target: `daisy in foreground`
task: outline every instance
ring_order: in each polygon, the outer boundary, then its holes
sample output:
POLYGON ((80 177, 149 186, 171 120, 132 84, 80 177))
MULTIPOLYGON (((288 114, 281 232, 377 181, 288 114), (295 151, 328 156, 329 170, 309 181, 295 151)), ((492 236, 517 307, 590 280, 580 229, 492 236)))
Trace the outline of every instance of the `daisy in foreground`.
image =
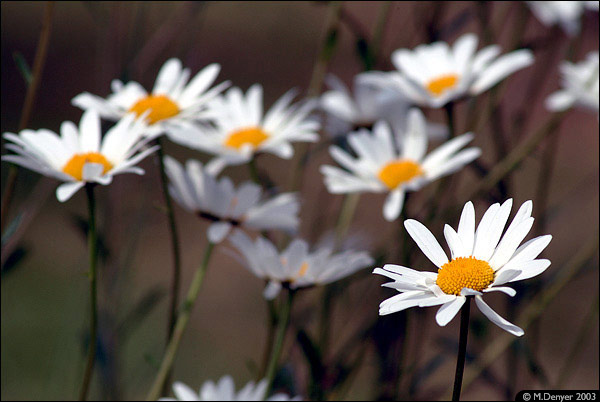
POLYGON ((2 160, 14 163, 39 173, 66 182, 57 188, 56 195, 60 202, 66 201, 87 183, 111 184, 114 175, 125 173, 134 173, 142 175, 145 171, 135 165, 147 156, 158 149, 158 145, 141 151, 154 136, 146 136, 148 128, 144 121, 144 116, 137 120, 135 114, 127 115, 108 131, 101 140, 101 121, 96 111, 91 110, 84 113, 78 127, 70 121, 63 122, 61 126, 61 136, 47 129, 21 131, 18 135, 6 132, 3 136, 10 143, 5 146, 16 154, 2 155, 2 160))
POLYGON ((503 236, 502 235, 512 207, 512 198, 501 204, 493 204, 484 214, 476 230, 474 207, 470 201, 464 205, 457 232, 447 224, 444 228, 444 234, 451 253, 451 260, 447 255, 429 230, 419 222, 411 219, 405 221, 405 228, 423 252, 438 268, 438 273, 419 271, 397 265, 387 264, 383 268, 376 268, 373 273, 383 275, 395 281, 382 285, 396 290, 401 293, 380 303, 379 315, 384 315, 404 310, 411 307, 424 307, 442 305, 436 315, 436 322, 443 327, 454 318, 469 296, 473 296, 480 311, 495 324, 514 335, 519 336, 525 334, 522 329, 501 317, 484 302, 483 294, 497 290, 513 296, 517 293, 505 284, 512 282, 528 279, 544 272, 551 263, 548 259, 535 259, 547 246, 551 240, 551 235, 538 236, 519 246, 532 227, 534 219, 531 215, 533 203, 527 200, 520 208, 503 236))
POLYGON ((249 88, 245 96, 239 88, 233 87, 210 103, 206 116, 213 125, 200 125, 195 129, 180 129, 169 133, 169 137, 173 142, 216 155, 216 157, 206 167, 211 174, 218 174, 226 165, 239 165, 250 161, 256 153, 263 152, 271 153, 285 159, 290 159, 294 153, 291 142, 316 142, 318 137, 319 122, 307 118, 316 105, 313 101, 291 105, 295 92, 290 90, 278 100, 267 113, 263 115, 263 90, 261 85, 255 84, 249 88))
POLYGON ((398 49, 392 53, 392 62, 398 71, 385 73, 379 72, 368 73, 371 82, 384 88, 395 88, 417 105, 435 108, 441 107, 449 102, 469 96, 475 96, 480 94, 515 72, 532 64, 534 60, 532 52, 526 49, 517 50, 498 57, 500 50, 499 45, 491 45, 476 52, 478 37, 474 34, 465 34, 456 40, 451 49, 446 42, 419 45, 414 50, 398 49))
POLYGON ((240 227, 257 230, 266 230, 275 229, 293 233, 297 229, 299 204, 296 194, 290 193, 280 194, 270 199, 261 201, 262 195, 261 186, 252 182, 244 182, 236 189, 228 177, 218 179, 207 173, 201 163, 196 160, 188 160, 185 167, 170 156, 164 158, 166 173, 169 179, 169 190, 171 195, 184 209, 212 222, 208 230, 208 238, 213 243, 219 243, 227 236, 233 227, 240 227))
POLYGON ((165 62, 158 74, 153 90, 149 93, 137 82, 131 81, 126 84, 118 80, 113 80, 111 84, 112 94, 104 98, 85 92, 78 95, 72 100, 72 104, 84 110, 96 110, 101 117, 113 121, 118 120, 128 113, 134 113, 139 116, 148 111, 147 121, 151 126, 150 132, 161 133, 169 132, 173 127, 189 127, 192 121, 202 118, 201 112, 205 109, 206 104, 226 88, 230 83, 225 82, 218 85, 209 90, 220 70, 220 66, 216 64, 210 64, 196 74, 189 84, 190 70, 182 67, 181 60, 173 58, 165 62))
POLYGON ((298 401, 302 399, 298 396, 291 398, 287 394, 281 393, 277 393, 266 399, 265 398, 267 390, 267 380, 264 379, 255 384, 253 380, 249 382, 238 392, 236 392, 234 382, 231 376, 226 375, 222 377, 216 384, 212 381, 205 381, 198 394, 186 385, 180 382, 173 383, 173 391, 175 398, 160 398, 159 401, 264 401, 298 401))
POLYGON ((546 100, 546 107, 553 111, 561 111, 566 110, 574 106, 579 106, 586 109, 594 111, 598 114, 599 110, 599 52, 589 52, 585 60, 575 64, 565 61, 560 66, 560 70, 562 78, 562 85, 563 89, 556 92, 549 96, 546 100))
POLYGON ((308 243, 300 239, 293 240, 287 248, 281 254, 273 243, 263 237, 259 237, 254 241, 241 231, 236 231, 228 238, 240 255, 233 255, 253 273, 258 277, 264 279, 268 282, 262 295, 268 300, 273 300, 284 286, 291 289, 295 289, 318 285, 323 285, 337 281, 373 264, 373 260, 366 252, 349 250, 333 254, 332 247, 324 247, 310 252, 308 243))
POLYGON ((391 129, 386 122, 376 122, 372 133, 365 129, 349 134, 348 143, 358 157, 355 158, 337 146, 330 147, 330 154, 346 171, 336 167, 325 165, 319 170, 324 174, 325 183, 330 193, 377 192, 389 192, 383 210, 384 218, 391 222, 398 218, 402 209, 406 191, 417 191, 428 183, 458 170, 478 157, 482 151, 476 147, 460 149, 473 139, 473 133, 464 134, 445 143, 426 156, 428 142, 425 118, 418 109, 413 109, 409 112, 406 133, 396 132, 394 141, 391 129))

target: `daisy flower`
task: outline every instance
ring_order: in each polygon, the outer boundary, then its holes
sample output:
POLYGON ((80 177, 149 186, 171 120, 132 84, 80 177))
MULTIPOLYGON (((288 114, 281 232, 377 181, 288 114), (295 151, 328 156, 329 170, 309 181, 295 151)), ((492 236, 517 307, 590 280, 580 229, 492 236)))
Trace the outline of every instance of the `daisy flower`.
POLYGON ((452 256, 450 260, 431 232, 418 221, 410 219, 405 221, 405 228, 429 260, 438 267, 438 273, 412 270, 406 267, 388 264, 382 268, 376 268, 373 273, 383 275, 395 281, 383 285, 397 290, 400 294, 386 300, 380 304, 379 315, 385 315, 416 306, 422 307, 441 305, 436 315, 436 321, 441 326, 445 326, 457 313, 465 302, 467 296, 473 296, 480 311, 495 324, 514 335, 519 336, 524 334, 523 330, 501 317, 484 302, 483 295, 494 290, 513 296, 517 293, 505 284, 512 282, 528 279, 544 272, 551 263, 548 259, 535 259, 547 246, 551 240, 551 234, 534 238, 520 245, 531 229, 534 219, 531 215, 533 203, 527 200, 520 208, 503 236, 502 235, 512 207, 512 198, 502 204, 496 203, 488 208, 475 231, 475 216, 473 204, 469 201, 464 205, 457 232, 447 224, 444 228, 444 234, 452 256))
POLYGON ((549 96, 546 100, 546 106, 549 110, 556 111, 560 111, 568 109, 576 105, 599 113, 599 52, 589 52, 585 60, 575 64, 565 61, 560 66, 560 70, 562 78, 562 85, 563 89, 556 92, 549 96))
POLYGON ((173 385, 173 391, 175 398, 160 398, 159 401, 264 401, 297 401, 302 399, 298 396, 292 398, 283 393, 277 393, 266 399, 265 398, 267 390, 267 380, 264 379, 255 384, 253 380, 249 382, 237 393, 234 382, 231 376, 225 375, 216 384, 212 381, 206 381, 202 386, 198 394, 189 387, 181 382, 175 382, 173 385))
POLYGON ((10 143, 5 146, 16 154, 2 155, 2 160, 16 164, 39 173, 66 182, 57 188, 56 195, 60 202, 66 201, 87 183, 111 184, 114 175, 125 173, 145 174, 143 170, 136 165, 148 155, 157 150, 158 146, 151 147, 140 152, 154 136, 146 136, 148 128, 143 118, 137 119, 134 114, 127 115, 108 131, 101 140, 101 121, 96 111, 91 110, 84 113, 78 128, 73 122, 67 121, 62 123, 59 135, 47 129, 33 130, 22 130, 18 135, 6 132, 3 136, 10 143))
MULTIPOLYGON (((325 81, 331 89, 322 94, 319 101, 320 108, 327 113, 326 126, 326 131, 334 136, 344 135, 353 130, 360 128, 371 128, 376 121, 385 120, 395 129, 402 130, 406 129, 407 114, 410 108, 410 101, 396 91, 375 86, 369 82, 369 76, 364 74, 357 74, 354 79, 353 92, 338 78, 332 75, 328 75, 325 81)), ((442 139, 448 135, 446 125, 428 123, 428 134, 430 138, 442 139)))
POLYGON ((211 102, 206 113, 213 125, 200 125, 195 129, 183 129, 174 131, 169 134, 171 140, 179 144, 217 155, 206 167, 213 174, 218 174, 226 165, 237 165, 249 162, 257 152, 267 152, 289 160, 294 154, 291 142, 316 142, 319 137, 317 133, 319 126, 318 122, 307 118, 310 112, 314 109, 315 103, 311 101, 301 104, 290 105, 294 96, 294 91, 289 91, 278 100, 267 113, 263 115, 263 91, 261 85, 255 84, 249 88, 245 96, 239 88, 235 87, 228 90, 224 96, 220 96, 211 102))
POLYGON ((274 244, 263 237, 258 237, 254 242, 245 234, 238 230, 231 235, 229 240, 239 253, 235 255, 242 264, 258 277, 264 279, 268 282, 263 294, 266 299, 270 300, 276 297, 284 285, 292 289, 327 284, 351 275, 360 269, 373 264, 373 260, 366 252, 349 250, 334 254, 332 247, 323 247, 310 252, 308 243, 300 239, 294 239, 284 251, 280 253, 274 244))
POLYGON ((573 36, 579 33, 580 29, 580 19, 586 9, 598 11, 599 5, 599 1, 526 1, 529 7, 537 19, 547 26, 552 26, 558 24, 568 35, 573 36))
POLYGON ((221 83, 209 90, 220 70, 220 64, 210 64, 196 74, 192 80, 188 82, 191 70, 182 68, 181 60, 171 58, 165 62, 159 72, 154 86, 150 94, 139 83, 131 81, 126 84, 118 80, 113 80, 111 84, 112 94, 104 98, 85 92, 78 95, 72 100, 72 104, 84 110, 92 109, 97 111, 101 117, 114 121, 118 120, 128 113, 134 113, 139 116, 149 110, 147 118, 151 128, 150 132, 167 133, 174 127, 189 127, 192 121, 202 118, 201 112, 205 109, 207 103, 229 86, 228 82, 221 83))
POLYGON ((299 204, 296 194, 290 193, 284 193, 267 200, 261 201, 262 191, 260 186, 252 182, 244 182, 236 189, 228 177, 218 179, 207 173, 202 164, 196 160, 188 160, 184 167, 173 158, 166 155, 164 159, 165 165, 165 170, 169 180, 169 192, 178 204, 188 211, 213 222, 210 226, 208 232, 208 238, 213 243, 219 243, 227 236, 233 227, 242 227, 255 230, 265 230, 276 229, 291 232, 296 230, 299 222, 298 218, 299 204))
POLYGON ((474 34, 465 34, 456 40, 451 49, 446 42, 419 45, 414 50, 398 49, 392 53, 392 62, 398 71, 385 73, 379 72, 369 72, 370 82, 383 87, 394 88, 403 94, 415 104, 426 107, 439 108, 452 101, 482 93, 513 73, 532 64, 534 60, 532 52, 526 49, 517 50, 498 57, 500 50, 499 45, 491 45, 476 52, 478 37, 474 34))
POLYGON ((396 144, 389 126, 384 122, 377 122, 374 127, 372 133, 365 129, 349 134, 348 139, 349 145, 359 157, 355 158, 337 146, 330 147, 330 153, 334 160, 348 171, 328 165, 321 166, 320 170, 324 175, 325 183, 330 193, 376 192, 384 192, 389 193, 383 209, 384 218, 390 221, 397 219, 401 212, 406 191, 416 191, 432 181, 456 171, 478 157, 482 151, 476 147, 460 149, 474 138, 470 132, 457 137, 445 143, 429 154, 426 153, 428 143, 424 115, 417 109, 412 109, 409 113, 406 133, 395 132, 396 144))

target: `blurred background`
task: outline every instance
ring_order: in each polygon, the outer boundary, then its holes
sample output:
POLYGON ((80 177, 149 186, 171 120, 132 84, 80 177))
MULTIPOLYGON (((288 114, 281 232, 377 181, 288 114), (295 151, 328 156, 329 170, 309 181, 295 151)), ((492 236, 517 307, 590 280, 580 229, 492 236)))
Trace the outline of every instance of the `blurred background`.
MULTIPOLYGON (((223 66, 217 82, 228 79, 244 90, 257 81, 263 85, 267 107, 292 86, 307 91, 316 60, 326 38, 329 2, 55 2, 46 64, 28 128, 57 130, 63 120, 79 121, 82 112, 69 103, 81 91, 108 96, 111 79, 136 80, 151 89, 160 66, 170 57, 178 57, 194 73, 213 61, 223 66)), ((63 205, 54 198, 56 182, 21 168, 8 221, 20 223, 10 243, 3 243, 1 294, 1 399, 74 399, 80 384, 87 341, 88 299, 85 198, 82 191, 63 205)), ((537 63, 502 82, 502 99, 489 114, 482 105, 492 104, 494 91, 477 97, 478 105, 466 102, 457 105, 457 133, 463 133, 473 118, 478 119, 475 144, 483 149, 482 163, 490 167, 504 155, 496 151, 493 135, 503 134, 510 149, 551 118, 542 101, 559 87, 558 63, 570 53, 573 61, 582 60, 589 51, 598 50, 598 13, 584 14, 581 33, 575 40, 539 22, 522 2, 343 2, 327 69, 348 84, 365 66, 364 44, 369 42, 382 9, 386 20, 380 47, 372 62, 375 69, 391 71, 390 52, 437 40, 451 41, 467 31, 479 34, 481 44, 498 43, 504 48, 531 47, 537 63), (516 27, 524 28, 515 41, 516 27)), ((101 342, 91 396, 103 399, 137 399, 145 396, 162 356, 166 332, 171 250, 155 158, 146 158, 144 177, 124 175, 97 191, 102 249, 99 273, 101 342)), ((388 399, 390 383, 402 399, 443 398, 453 381, 459 319, 442 328, 434 324, 435 309, 418 309, 403 323, 396 315, 377 318, 378 304, 395 293, 367 268, 336 288, 339 294, 332 310, 329 367, 335 367, 335 359, 358 361, 357 368, 331 397, 343 399, 388 399), (364 342, 352 343, 352 339, 375 322, 379 323, 364 342), (395 334, 400 325, 408 329, 401 343, 395 334), (396 373, 401 358, 407 372, 396 373)), ((543 255, 553 263, 540 278, 520 284, 517 299, 492 294, 488 303, 506 318, 515 319, 541 291, 555 283, 581 246, 598 234, 598 120, 593 113, 571 109, 557 127, 557 142, 545 142, 509 177, 510 194, 516 205, 533 198, 536 220, 546 210, 543 232, 555 236, 543 255)), ((596 251, 528 328, 524 337, 507 349, 462 393, 465 400, 513 398, 520 389, 598 389, 598 256, 596 251)), ((198 389, 204 381, 232 374, 238 388, 254 377, 263 352, 267 330, 267 308, 261 295, 264 284, 224 252, 226 244, 216 250, 177 358, 173 378, 198 389)), ((1 132, 17 132, 27 87, 19 65, 33 64, 46 2, 1 2, 2 55, 1 132)), ((325 147, 313 147, 303 175, 300 237, 315 242, 333 228, 343 197, 326 193, 318 167, 331 161, 325 147)), ((316 334, 323 288, 302 291, 292 313, 292 328, 286 342, 277 384, 287 392, 307 396, 309 372, 304 354, 294 335, 300 329, 316 334)), ((383 195, 362 195, 349 235, 358 239, 358 246, 386 259, 377 263, 396 263, 401 222, 386 223, 381 214, 383 195)), ((206 225, 176 207, 183 259, 183 293, 203 254, 206 225)), ((474 308, 467 363, 504 334, 474 308)), ((288 179, 289 162, 269 155, 258 158, 259 169, 284 189, 288 179)), ((472 169, 452 178, 452 194, 440 203, 465 204, 465 195, 480 177, 472 169)), ((207 161, 208 156, 167 142, 164 150, 182 162, 192 157, 207 161)), ((411 197, 408 216, 417 218, 432 189, 426 189, 411 197)), ((233 167, 224 172, 237 183, 249 178, 245 167, 233 167)), ((443 110, 427 110, 429 120, 445 124, 443 110)), ((492 200, 485 198, 476 202, 477 220, 492 200)), ((444 220, 430 228, 441 242, 444 220)), ((415 255, 416 269, 434 269, 415 255)), ((0 164, 4 192, 8 163, 0 164)), ((446 222, 456 227, 460 213, 455 213, 446 222)))

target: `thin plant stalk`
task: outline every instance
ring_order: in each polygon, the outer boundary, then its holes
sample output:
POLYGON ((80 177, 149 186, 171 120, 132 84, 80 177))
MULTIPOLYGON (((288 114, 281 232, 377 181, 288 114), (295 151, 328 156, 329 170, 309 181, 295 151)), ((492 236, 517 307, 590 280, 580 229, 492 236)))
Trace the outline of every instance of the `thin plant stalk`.
POLYGON ((214 248, 214 244, 209 242, 206 247, 203 259, 201 264, 196 271, 192 280, 188 293, 178 314, 177 319, 172 336, 168 344, 158 372, 147 396, 146 400, 152 401, 158 399, 171 370, 184 332, 187 327, 193 307, 198 295, 214 248))
POLYGON ((270 355, 273 348, 275 337, 275 333, 277 326, 278 320, 276 308, 275 304, 273 300, 267 300, 268 315, 267 319, 268 333, 261 365, 258 372, 258 376, 257 381, 260 381, 265 375, 269 361, 270 355))
POLYGON ((88 354, 82 384, 79 395, 79 400, 83 401, 86 400, 89 387, 92 379, 95 360, 97 341, 97 250, 97 242, 96 221, 95 217, 96 213, 96 205, 93 191, 95 184, 88 182, 85 186, 88 202, 88 210, 89 214, 88 231, 89 269, 88 273, 90 288, 90 326, 88 354))
POLYGON ((255 183, 261 185, 262 185, 258 171, 256 163, 256 158, 252 157, 248 163, 248 167, 251 180, 255 183))
POLYGON ((282 302, 282 307, 279 316, 277 330, 267 369, 266 376, 268 385, 267 386, 267 394, 271 391, 278 365, 290 317, 292 303, 295 291, 288 288, 286 300, 282 302))
POLYGON ((467 296, 467 299, 461 309, 461 317, 460 330, 459 345, 453 390, 452 401, 460 401, 460 396, 465 362, 467 343, 469 324, 470 308, 472 296, 467 296))

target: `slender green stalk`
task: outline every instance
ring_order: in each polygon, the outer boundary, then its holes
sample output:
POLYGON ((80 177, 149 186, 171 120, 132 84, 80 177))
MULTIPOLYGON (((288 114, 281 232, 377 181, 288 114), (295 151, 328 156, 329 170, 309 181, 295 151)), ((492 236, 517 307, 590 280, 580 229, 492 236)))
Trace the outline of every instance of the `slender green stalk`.
POLYGON ((197 297, 207 269, 214 246, 214 244, 209 242, 206 247, 203 259, 201 264, 196 271, 192 280, 188 293, 178 314, 177 319, 172 336, 168 344, 160 367, 146 400, 152 401, 158 399, 173 365, 176 354, 180 344, 181 339, 189 321, 190 315, 197 297))
POLYGON ((260 178, 256 164, 256 158, 252 157, 248 163, 248 167, 250 176, 252 181, 257 184, 261 185, 261 181, 260 178))
POLYGON ((461 309, 461 315, 460 332, 459 345, 453 390, 452 401, 459 401, 461 391, 465 360, 469 325, 470 308, 472 296, 467 296, 467 299, 461 309))
POLYGON ((275 377, 276 372, 284 341, 286 332, 288 326, 293 298, 295 291, 290 289, 288 289, 287 299, 283 303, 279 316, 279 321, 274 344, 267 369, 266 376, 268 382, 267 393, 271 391, 275 377))
POLYGON ((277 327, 278 319, 275 304, 273 300, 267 300, 268 313, 267 322, 268 329, 267 338, 266 342, 262 361, 261 365, 259 369, 257 381, 259 381, 263 379, 265 375, 269 361, 270 354, 273 347, 274 342, 275 338, 275 331, 277 327))
POLYGON ((454 103, 455 102, 451 101, 445 104, 444 109, 446 113, 447 117, 447 122, 449 130, 449 139, 453 138, 456 134, 455 129, 454 106, 454 103))
POLYGON ((85 187, 88 200, 88 209, 89 213, 88 232, 89 266, 89 272, 88 272, 90 287, 90 334, 88 354, 84 373, 82 386, 79 395, 79 400, 84 401, 86 399, 90 383, 92 378, 96 352, 97 340, 97 272, 96 268, 97 260, 97 239, 95 215, 96 207, 93 189, 95 184, 91 183, 87 183, 85 187))

